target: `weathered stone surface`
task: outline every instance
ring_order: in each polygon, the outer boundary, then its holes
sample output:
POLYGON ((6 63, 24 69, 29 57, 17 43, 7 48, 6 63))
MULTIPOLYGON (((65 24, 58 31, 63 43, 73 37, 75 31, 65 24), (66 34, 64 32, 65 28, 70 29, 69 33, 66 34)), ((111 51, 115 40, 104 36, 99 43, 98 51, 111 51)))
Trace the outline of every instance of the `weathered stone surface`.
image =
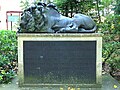
POLYGON ((102 86, 101 88, 83 88, 79 87, 75 88, 76 87, 70 87, 71 86, 67 87, 68 86, 64 87, 55 87, 57 88, 53 87, 41 87, 43 88, 39 87, 20 87, 22 88, 18 87, 18 86, 17 82, 18 84, 18 78, 16 77, 11 84, 4 84, 0 85, 0 90, 9 90, 11 88, 13 90, 68 90, 69 87, 71 89, 69 90, 120 90, 120 84, 117 82, 119 81, 117 81, 109 75, 106 74, 102 76, 103 81, 102 86), (116 88, 114 87, 116 84, 117 87, 116 88))

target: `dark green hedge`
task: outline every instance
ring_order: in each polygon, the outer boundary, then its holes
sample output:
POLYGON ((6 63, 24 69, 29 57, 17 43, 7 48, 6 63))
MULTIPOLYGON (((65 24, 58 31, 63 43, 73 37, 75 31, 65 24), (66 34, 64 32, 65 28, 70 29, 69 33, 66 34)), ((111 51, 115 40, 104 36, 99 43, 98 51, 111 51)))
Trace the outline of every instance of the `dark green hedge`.
POLYGON ((11 79, 15 77, 17 69, 17 43, 16 32, 14 31, 4 30, 0 30, 0 83, 8 83, 12 80, 11 79))

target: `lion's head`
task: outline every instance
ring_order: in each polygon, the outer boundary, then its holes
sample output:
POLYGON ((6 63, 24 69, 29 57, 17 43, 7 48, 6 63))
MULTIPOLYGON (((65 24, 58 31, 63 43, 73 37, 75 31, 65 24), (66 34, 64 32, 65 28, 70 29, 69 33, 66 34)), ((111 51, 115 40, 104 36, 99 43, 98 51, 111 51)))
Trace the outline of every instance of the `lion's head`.
POLYGON ((45 18, 45 16, 44 12, 45 14, 46 4, 39 2, 38 4, 30 7, 24 10, 22 14, 21 15, 20 30, 17 32, 46 32, 45 29, 46 31, 45 25, 46 27, 47 21, 45 18))

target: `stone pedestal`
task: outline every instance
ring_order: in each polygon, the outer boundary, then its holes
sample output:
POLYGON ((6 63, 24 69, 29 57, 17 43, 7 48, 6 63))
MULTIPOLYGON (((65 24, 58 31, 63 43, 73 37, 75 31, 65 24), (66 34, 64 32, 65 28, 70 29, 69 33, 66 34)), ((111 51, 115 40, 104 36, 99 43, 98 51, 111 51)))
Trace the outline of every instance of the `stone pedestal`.
POLYGON ((19 74, 18 72, 19 78, 19 85, 22 86, 32 86, 51 87, 66 87, 70 86, 78 88, 81 87, 89 88, 94 87, 101 87, 102 81, 102 38, 100 34, 93 33, 87 34, 88 33, 83 34, 79 33, 63 33, 59 34, 43 33, 34 34, 19 33, 18 36, 18 66, 19 74))

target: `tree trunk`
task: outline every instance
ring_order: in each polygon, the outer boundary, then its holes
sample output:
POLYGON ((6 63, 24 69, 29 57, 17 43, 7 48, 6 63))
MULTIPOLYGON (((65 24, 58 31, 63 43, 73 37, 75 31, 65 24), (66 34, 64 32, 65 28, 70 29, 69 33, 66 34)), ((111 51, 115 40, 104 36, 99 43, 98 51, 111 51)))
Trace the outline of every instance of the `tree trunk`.
POLYGON ((73 13, 73 6, 71 2, 70 5, 71 13, 70 11, 71 15, 70 17, 72 17, 73 13))
POLYGON ((100 1, 96 0, 97 2, 97 8, 98 14, 99 24, 101 21, 100 13, 99 6, 99 2, 100 1))
POLYGON ((69 6, 65 5, 65 16, 68 17, 68 7, 69 6))

